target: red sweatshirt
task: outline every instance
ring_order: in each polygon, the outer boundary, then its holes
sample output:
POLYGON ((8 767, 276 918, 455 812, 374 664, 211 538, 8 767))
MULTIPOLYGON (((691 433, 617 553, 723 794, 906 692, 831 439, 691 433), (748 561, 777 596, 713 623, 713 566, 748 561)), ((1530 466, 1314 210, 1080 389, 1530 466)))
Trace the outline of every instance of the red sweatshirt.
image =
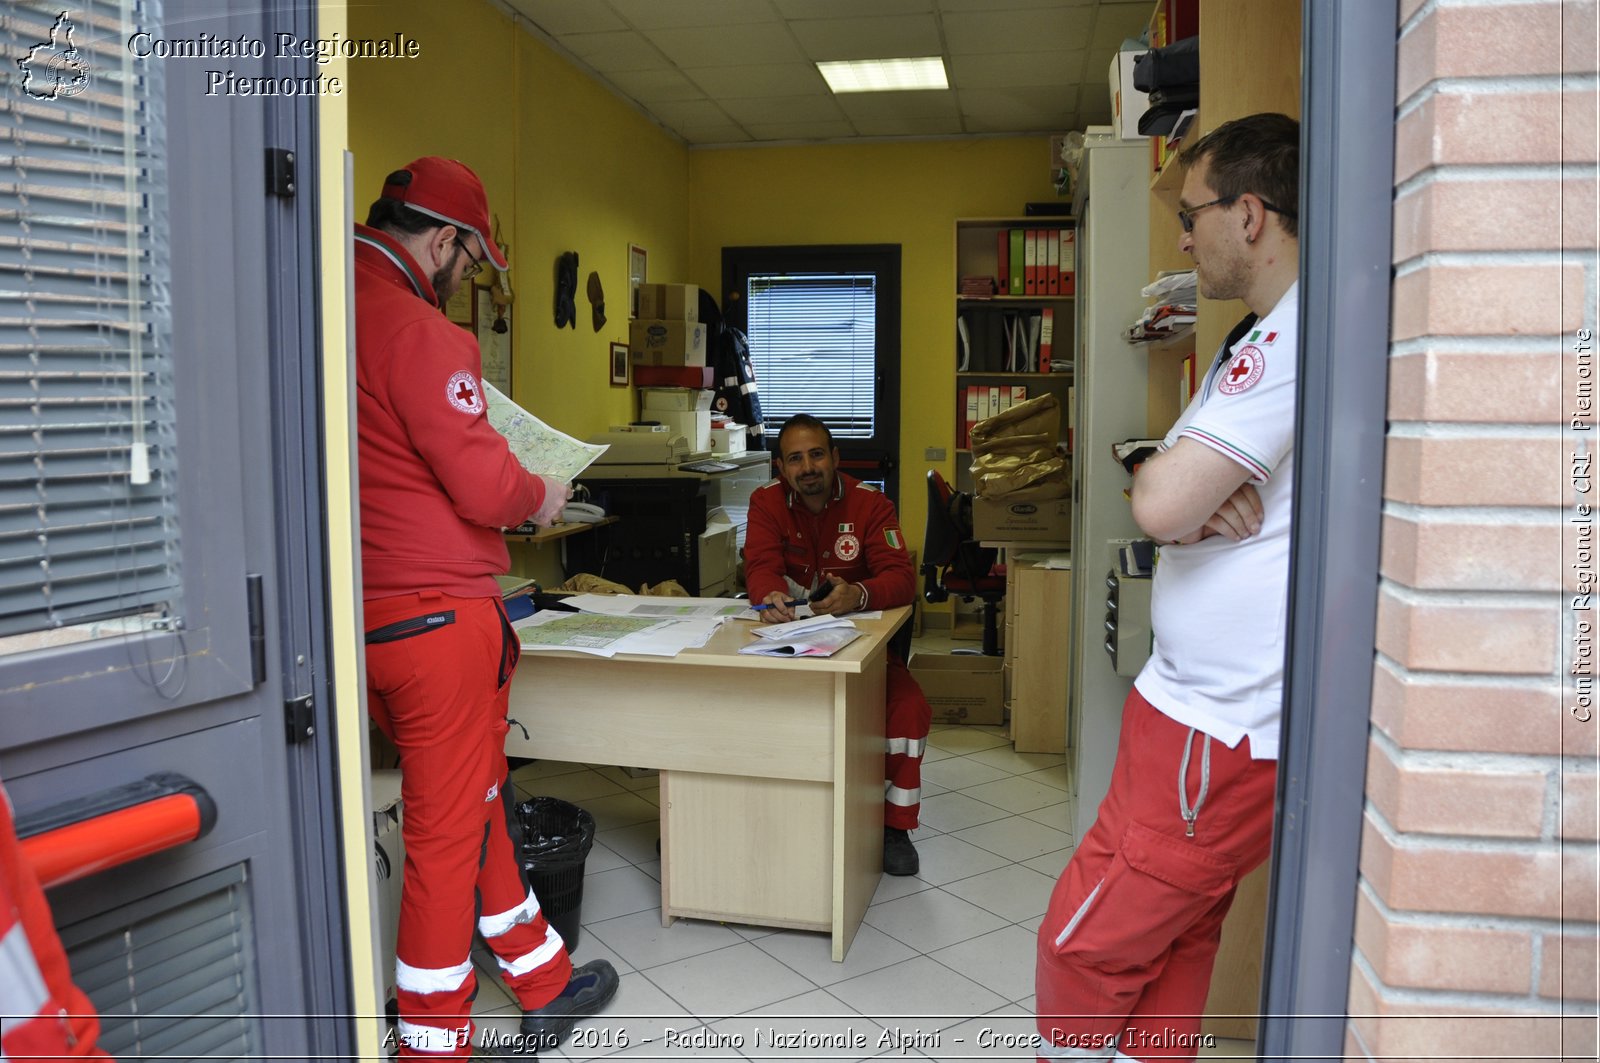
POLYGON ((832 494, 821 513, 813 515, 786 482, 777 479, 752 493, 745 550, 747 591, 751 602, 761 602, 770 592, 786 588, 785 576, 809 592, 826 579, 861 584, 868 590, 867 609, 882 609, 908 605, 914 600, 916 579, 894 506, 879 490, 838 472, 832 494))
POLYGON ((524 521, 543 502, 543 482, 522 468, 505 441, 487 422, 479 350, 471 334, 448 320, 436 306, 436 295, 427 276, 400 244, 380 231, 357 225, 355 241, 355 281, 361 541, 365 600, 433 589, 466 598, 499 594, 494 575, 506 572, 510 560, 501 529, 524 521))

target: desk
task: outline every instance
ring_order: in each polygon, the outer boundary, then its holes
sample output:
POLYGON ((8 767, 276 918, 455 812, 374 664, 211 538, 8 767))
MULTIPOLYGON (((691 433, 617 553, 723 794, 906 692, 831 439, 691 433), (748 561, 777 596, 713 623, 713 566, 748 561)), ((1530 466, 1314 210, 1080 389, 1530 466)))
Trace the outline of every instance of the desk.
POLYGON ((514 726, 507 740, 508 755, 605 764, 623 763, 661 769, 662 925, 687 917, 826 931, 832 937, 832 959, 842 961, 880 880, 882 858, 885 654, 890 636, 910 618, 910 607, 886 610, 882 619, 857 622, 866 634, 830 658, 795 659, 740 655, 736 649, 750 640, 748 622, 730 621, 703 647, 669 658, 623 655, 608 659, 568 652, 526 654, 510 692, 510 714, 529 729, 528 739, 514 726))
POLYGON ((619 518, 615 516, 606 516, 598 521, 584 522, 558 523, 530 533, 524 533, 508 530, 503 534, 507 542, 522 543, 530 543, 538 546, 616 523, 619 518))

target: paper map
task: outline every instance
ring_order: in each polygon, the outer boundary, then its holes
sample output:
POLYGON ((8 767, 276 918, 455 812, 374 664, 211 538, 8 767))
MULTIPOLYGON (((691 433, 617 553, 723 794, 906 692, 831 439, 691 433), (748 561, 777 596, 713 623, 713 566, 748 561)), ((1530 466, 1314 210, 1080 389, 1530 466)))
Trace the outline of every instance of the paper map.
POLYGON ((533 622, 516 626, 520 642, 524 649, 548 649, 603 650, 622 639, 667 623, 660 620, 585 613, 536 614, 533 622))
POLYGON ((569 483, 608 449, 606 445, 585 443, 552 428, 535 416, 518 406, 490 383, 482 381, 487 400, 487 417, 491 426, 506 439, 512 452, 528 471, 569 483))

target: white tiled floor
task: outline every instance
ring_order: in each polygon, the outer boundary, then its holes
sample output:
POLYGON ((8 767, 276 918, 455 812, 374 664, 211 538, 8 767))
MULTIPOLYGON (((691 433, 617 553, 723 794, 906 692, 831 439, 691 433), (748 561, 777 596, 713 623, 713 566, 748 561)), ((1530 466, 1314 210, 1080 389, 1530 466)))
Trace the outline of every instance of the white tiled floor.
MULTIPOLYGON (((544 793, 579 803, 597 817, 597 837, 586 866, 577 962, 607 957, 621 974, 620 990, 606 1015, 582 1025, 572 1042, 543 1059, 636 1058, 679 1059, 1034 1059, 1031 1048, 982 1047, 984 1029, 1026 1037, 1032 1028, 1034 937, 1055 880, 1071 852, 1065 757, 1015 753, 999 728, 934 727, 925 759, 923 825, 913 836, 923 865, 917 878, 884 877, 844 963, 833 963, 825 934, 683 920, 666 929, 659 924, 659 859, 655 851, 659 795, 655 778, 634 779, 617 768, 548 762, 529 763, 512 774, 520 798, 544 793), (809 1048, 774 1047, 769 1031, 812 1039, 809 1048)), ((514 1033, 520 1013, 494 974, 492 959, 479 952, 480 990, 475 1009, 482 1025, 514 1033)), ((1225 1042, 1206 1055, 1251 1055, 1249 1043, 1225 1042)))

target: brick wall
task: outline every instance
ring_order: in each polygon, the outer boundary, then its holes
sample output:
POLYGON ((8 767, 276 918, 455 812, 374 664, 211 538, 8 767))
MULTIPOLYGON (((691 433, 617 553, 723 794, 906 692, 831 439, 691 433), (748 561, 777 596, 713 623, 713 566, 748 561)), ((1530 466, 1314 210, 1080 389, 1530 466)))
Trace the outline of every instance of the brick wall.
POLYGON ((1400 0, 1397 92, 1393 311, 1380 599, 1347 1051, 1354 1058, 1596 1057, 1597 735, 1600 707, 1580 705, 1574 673, 1595 672, 1594 612, 1580 599, 1596 571, 1596 521, 1578 503, 1600 504, 1583 456, 1594 451, 1593 413, 1578 379, 1600 380, 1592 337, 1596 328, 1596 6, 1593 1, 1400 0))

